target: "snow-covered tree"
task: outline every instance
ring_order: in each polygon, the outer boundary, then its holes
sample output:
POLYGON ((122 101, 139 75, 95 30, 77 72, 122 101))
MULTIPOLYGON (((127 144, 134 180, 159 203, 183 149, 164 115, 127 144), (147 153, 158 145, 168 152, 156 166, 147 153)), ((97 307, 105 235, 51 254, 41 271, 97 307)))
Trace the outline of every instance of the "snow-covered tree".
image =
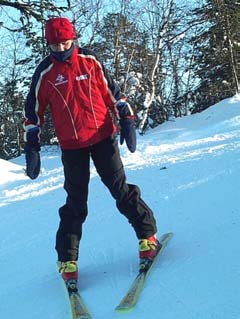
POLYGON ((205 22, 198 35, 191 40, 195 43, 196 48, 194 56, 194 72, 196 79, 199 79, 199 86, 191 93, 194 103, 193 112, 198 112, 204 109, 220 100, 233 95, 239 90, 239 80, 237 72, 237 39, 239 36, 239 26, 240 4, 238 0, 207 0, 206 5, 199 9, 195 10, 196 19, 201 22, 205 22))

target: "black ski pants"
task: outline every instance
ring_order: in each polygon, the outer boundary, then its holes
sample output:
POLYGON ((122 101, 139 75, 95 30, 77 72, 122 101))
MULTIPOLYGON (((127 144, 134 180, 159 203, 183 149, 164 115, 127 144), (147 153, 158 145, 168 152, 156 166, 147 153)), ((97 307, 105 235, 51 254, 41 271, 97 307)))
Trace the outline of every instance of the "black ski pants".
POLYGON ((59 209, 60 222, 56 237, 56 248, 59 261, 78 260, 79 243, 82 235, 82 225, 87 217, 88 211, 87 203, 88 197, 88 187, 90 176, 90 158, 91 158, 102 181, 106 186, 116 201, 116 205, 118 209, 128 220, 135 230, 137 238, 147 238, 157 232, 156 223, 152 211, 141 198, 139 186, 131 184, 127 184, 123 165, 120 156, 117 141, 114 137, 110 137, 98 143, 85 148, 74 150, 62 150, 62 160, 65 178, 64 187, 67 193, 66 204, 59 209))

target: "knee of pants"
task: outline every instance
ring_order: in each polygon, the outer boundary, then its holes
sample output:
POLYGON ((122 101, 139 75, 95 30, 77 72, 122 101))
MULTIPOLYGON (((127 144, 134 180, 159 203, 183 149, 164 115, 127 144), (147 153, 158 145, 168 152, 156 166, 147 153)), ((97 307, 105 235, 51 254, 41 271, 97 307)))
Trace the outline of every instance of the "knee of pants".
POLYGON ((138 186, 131 184, 126 184, 126 186, 124 187, 121 188, 123 189, 119 192, 119 196, 117 200, 119 203, 123 202, 127 202, 130 204, 137 204, 140 198, 140 190, 138 186))
POLYGON ((137 194, 141 191, 139 189, 136 185, 128 184, 126 182, 126 178, 123 169, 121 169, 114 174, 110 176, 106 176, 108 177, 102 180, 104 183, 108 188, 111 193, 111 194, 117 202, 121 202, 126 200, 130 197, 135 196, 132 194, 137 194))
POLYGON ((74 221, 81 224, 84 222, 88 214, 88 210, 87 205, 86 203, 81 205, 75 206, 71 206, 73 205, 66 204, 59 209, 59 215, 61 220, 65 220, 66 221, 68 220, 69 223, 74 222, 74 221))

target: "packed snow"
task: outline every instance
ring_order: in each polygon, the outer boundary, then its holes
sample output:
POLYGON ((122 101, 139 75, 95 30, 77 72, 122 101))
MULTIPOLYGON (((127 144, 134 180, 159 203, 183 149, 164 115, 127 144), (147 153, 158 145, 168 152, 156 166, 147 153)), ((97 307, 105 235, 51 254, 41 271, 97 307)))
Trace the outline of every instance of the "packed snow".
MULTIPOLYGON (((240 319, 240 250, 239 246, 240 220, 239 194, 240 190, 240 96, 235 96, 211 107, 201 113, 169 121, 144 135, 138 137, 138 148, 134 154, 130 153, 124 145, 120 147, 128 181, 140 186, 143 198, 154 211, 158 226, 158 235, 171 231, 174 236, 151 272, 134 310, 125 314, 116 313, 114 309, 128 288, 138 269, 138 242, 132 229, 123 216, 118 213, 114 201, 92 167, 91 174, 89 204, 89 215, 85 224, 79 259, 79 288, 82 296, 94 319, 146 319, 150 318, 175 319, 240 319)), ((56 270, 55 233, 59 223, 58 209, 65 201, 66 194, 63 189, 63 175, 60 152, 57 147, 43 147, 41 151, 42 171, 38 179, 31 181, 24 173, 25 162, 24 155, 11 161, 0 160, 1 175, 0 180, 0 267, 0 318, 23 319, 71 319, 71 314, 63 284, 56 270)))

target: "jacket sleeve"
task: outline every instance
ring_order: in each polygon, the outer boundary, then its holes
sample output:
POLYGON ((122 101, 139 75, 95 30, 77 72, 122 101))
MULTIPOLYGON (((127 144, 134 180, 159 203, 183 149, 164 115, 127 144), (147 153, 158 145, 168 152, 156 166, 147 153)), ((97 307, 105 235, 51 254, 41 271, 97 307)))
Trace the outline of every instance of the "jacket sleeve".
POLYGON ((45 59, 36 69, 33 75, 29 91, 26 98, 23 113, 24 118, 23 122, 24 136, 24 141, 27 142, 27 132, 34 128, 39 128, 39 132, 44 122, 44 112, 47 106, 47 102, 46 97, 43 93, 44 90, 42 88, 43 85, 42 80, 42 76, 47 67, 50 65, 50 60, 45 59))
POLYGON ((81 53, 94 57, 96 65, 96 76, 98 80, 98 83, 100 88, 106 104, 115 115, 118 113, 116 109, 115 105, 118 101, 122 99, 126 99, 126 97, 116 82, 106 69, 103 64, 98 58, 94 52, 90 50, 83 48, 81 48, 81 53))
POLYGON ((103 75, 107 83, 108 90, 109 90, 114 98, 114 103, 115 103, 119 100, 124 96, 125 97, 124 93, 121 92, 120 88, 114 79, 113 79, 105 68, 103 64, 99 63, 101 64, 102 72, 103 70, 103 75))
MULTIPOLYGON (((103 82, 101 83, 102 87, 106 87, 105 95, 104 96, 106 104, 117 118, 118 118, 118 112, 116 107, 116 103, 120 100, 122 99, 126 99, 125 95, 122 93, 117 83, 116 82, 110 75, 105 68, 104 65, 100 64, 100 78, 99 83, 103 82)), ((101 91, 104 93, 104 90, 101 91)))

